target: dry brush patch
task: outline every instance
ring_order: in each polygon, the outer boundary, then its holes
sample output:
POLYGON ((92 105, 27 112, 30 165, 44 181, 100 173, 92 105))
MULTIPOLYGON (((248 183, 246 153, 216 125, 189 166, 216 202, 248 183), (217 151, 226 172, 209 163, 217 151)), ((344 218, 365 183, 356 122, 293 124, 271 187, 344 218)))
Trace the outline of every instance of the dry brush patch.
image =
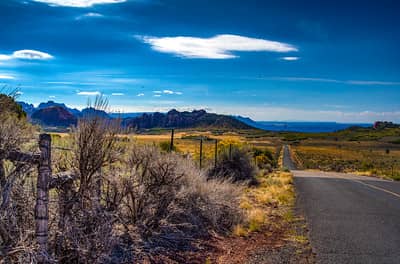
MULTIPOLYGON (((68 154, 56 151, 53 159, 55 172, 65 171, 54 176, 49 185, 53 186, 49 196, 49 213, 48 260, 63 263, 99 263, 184 262, 190 252, 198 251, 201 243, 218 234, 223 235, 230 233, 234 226, 242 221, 242 213, 239 207, 239 197, 243 187, 224 179, 208 179, 192 160, 177 153, 162 152, 158 147, 134 143, 120 142, 117 129, 109 121, 94 116, 81 119, 69 137, 61 138, 54 134, 53 139, 59 146, 66 149, 68 154)), ((19 170, 18 178, 8 169, 5 173, 5 186, 11 190, 11 199, 7 199, 7 206, 0 210, 1 262, 36 262, 36 243, 34 238, 33 205, 35 190, 27 179, 32 179, 26 171, 19 170)), ((18 147, 19 142, 14 143, 12 135, 17 141, 24 137, 12 134, 8 126, 2 126, 4 138, 2 148, 6 149, 18 147)), ((17 124, 21 130, 23 126, 13 120, 9 125, 17 124)))
POLYGON ((317 169, 326 171, 349 172, 361 173, 366 175, 390 178, 395 179, 400 179, 400 149, 385 145, 384 148, 378 144, 373 145, 369 141, 368 144, 349 144, 347 145, 343 143, 340 145, 318 145, 298 146, 293 147, 295 154, 299 159, 299 161, 304 169, 317 169))
POLYGON ((257 178, 259 185, 246 188, 242 196, 240 207, 244 210, 245 220, 243 223, 236 226, 232 235, 228 238, 220 238, 214 242, 219 250, 214 254, 210 255, 209 259, 211 263, 269 263, 284 262, 290 260, 289 263, 313 263, 313 259, 304 228, 304 222, 295 214, 293 210, 295 198, 293 187, 293 182, 292 175, 287 172, 276 171, 272 173, 261 173, 257 178))

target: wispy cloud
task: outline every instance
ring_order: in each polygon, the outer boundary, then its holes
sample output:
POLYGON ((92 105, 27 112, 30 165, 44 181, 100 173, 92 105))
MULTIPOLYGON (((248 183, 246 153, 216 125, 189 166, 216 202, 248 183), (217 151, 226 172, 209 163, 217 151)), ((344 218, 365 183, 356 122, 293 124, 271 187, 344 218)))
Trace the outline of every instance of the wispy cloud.
POLYGON ((113 93, 110 95, 115 96, 122 96, 125 94, 123 93, 113 93))
POLYGON ((355 80, 351 80, 346 82, 349 84, 360 85, 400 85, 400 82, 395 82, 377 81, 365 81, 355 80))
POLYGON ((9 55, 5 54, 0 54, 0 61, 3 60, 19 59, 28 60, 48 60, 54 58, 53 56, 45 52, 33 50, 18 50, 9 55))
POLYGON ((142 93, 138 93, 137 96, 140 97, 144 96, 146 94, 142 93))
POLYGON ((293 56, 289 57, 291 56, 287 57, 281 57, 282 60, 289 61, 296 61, 300 59, 300 57, 295 57, 293 56))
POLYGON ((81 91, 76 93, 78 94, 76 95, 85 96, 97 96, 102 94, 98 91, 81 91))
POLYGON ((161 97, 161 95, 159 94, 156 94, 152 96, 156 97, 161 97))
POLYGON ((85 14, 75 17, 77 18, 74 19, 79 20, 87 18, 101 18, 105 16, 99 13, 90 12, 85 14))
POLYGON ((15 77, 10 75, 0 74, 0 79, 5 79, 10 80, 15 79, 15 77))
POLYGON ((305 77, 266 77, 266 79, 278 80, 289 81, 302 81, 319 82, 329 82, 338 83, 343 82, 338 80, 333 79, 323 78, 305 77))
POLYGON ((52 99, 56 98, 56 96, 52 95, 48 97, 52 99))
POLYGON ((152 49, 161 52, 174 54, 181 57, 188 58, 226 59, 239 57, 231 52, 237 51, 241 52, 246 51, 285 52, 297 51, 298 49, 294 46, 290 44, 274 41, 247 37, 236 35, 226 35, 219 35, 209 38, 187 37, 184 36, 168 37, 135 36, 139 39, 146 43, 151 45, 152 49))
POLYGON ((253 79, 276 80, 289 81, 297 81, 316 82, 337 83, 341 84, 358 85, 373 85, 378 86, 382 85, 391 86, 399 86, 400 82, 384 81, 362 80, 342 80, 325 78, 303 77, 258 77, 256 78, 250 78, 253 79))
POLYGON ((183 93, 178 91, 166 90, 161 91, 165 94, 174 95, 172 94, 178 95, 182 95, 183 93))
POLYGON ((165 89, 166 90, 161 90, 163 91, 159 90, 153 91, 154 94, 162 94, 171 95, 175 94, 176 95, 182 95, 183 93, 178 91, 174 91, 165 89))
POLYGON ((125 0, 33 0, 31 1, 38 2, 39 2, 47 4, 51 6, 55 6, 76 7, 81 8, 92 7, 93 5, 100 4, 109 4, 122 3, 127 1, 125 0))

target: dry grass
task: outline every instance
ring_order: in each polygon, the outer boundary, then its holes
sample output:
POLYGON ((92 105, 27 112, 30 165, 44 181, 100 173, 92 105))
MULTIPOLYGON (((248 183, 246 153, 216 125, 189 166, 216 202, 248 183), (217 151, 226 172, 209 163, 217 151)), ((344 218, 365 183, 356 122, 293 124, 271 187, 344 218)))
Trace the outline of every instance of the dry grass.
POLYGON ((245 212, 246 222, 245 224, 236 226, 233 233, 238 236, 246 236, 253 232, 260 231, 268 225, 270 224, 271 215, 275 216, 283 217, 287 212, 291 212, 291 208, 294 202, 294 198, 293 181, 291 173, 278 171, 270 174, 262 175, 264 174, 259 175, 257 179, 260 183, 256 186, 247 188, 244 193, 241 200, 240 206, 245 212))
POLYGON ((370 142, 353 143, 345 143, 333 145, 323 144, 323 142, 315 142, 314 145, 302 145, 293 147, 296 156, 304 169, 318 169, 327 171, 350 172, 366 175, 385 177, 396 179, 400 179, 400 149, 396 146, 390 146, 386 145, 382 146, 377 142, 374 144, 370 142))

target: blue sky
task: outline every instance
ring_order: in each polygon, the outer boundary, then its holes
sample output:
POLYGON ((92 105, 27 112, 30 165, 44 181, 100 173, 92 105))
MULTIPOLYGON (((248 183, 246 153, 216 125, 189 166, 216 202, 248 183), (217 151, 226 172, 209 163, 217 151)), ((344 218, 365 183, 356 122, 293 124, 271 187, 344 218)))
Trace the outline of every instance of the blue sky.
POLYGON ((0 84, 20 88, 20 100, 36 104, 43 101, 52 100, 80 108, 84 107, 89 98, 101 93, 109 99, 111 110, 127 112, 146 111, 188 110, 202 108, 215 112, 248 116, 256 120, 299 120, 353 122, 372 122, 376 120, 400 121, 400 2, 387 0, 373 1, 266 1, 134 0, 1 0, 0 5, 0 84))

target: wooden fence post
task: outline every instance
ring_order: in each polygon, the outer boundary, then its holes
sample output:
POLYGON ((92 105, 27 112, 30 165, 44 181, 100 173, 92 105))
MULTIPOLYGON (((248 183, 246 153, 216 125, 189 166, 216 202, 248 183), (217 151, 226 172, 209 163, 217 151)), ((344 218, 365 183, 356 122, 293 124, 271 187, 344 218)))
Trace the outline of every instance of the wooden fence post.
POLYGON ((173 151, 174 143, 174 129, 172 129, 171 132, 170 146, 169 151, 172 152, 173 151))
POLYGON ((215 148, 214 163, 214 168, 218 167, 217 166, 218 152, 218 139, 215 139, 215 148))
POLYGON ((4 161, 0 156, 0 186, 3 187, 6 183, 5 172, 4 165, 4 161))
POLYGON ((51 136, 48 134, 40 134, 39 145, 40 152, 40 156, 38 168, 37 189, 37 194, 35 210, 36 234, 37 242, 39 246, 38 263, 46 263, 49 261, 48 252, 48 212, 49 190, 49 181, 51 177, 51 136))
POLYGON ((233 159, 232 158, 232 144, 229 144, 229 160, 233 159))
POLYGON ((200 142, 200 165, 199 165, 201 170, 202 167, 202 154, 203 150, 202 152, 203 146, 203 140, 201 137, 200 142))

